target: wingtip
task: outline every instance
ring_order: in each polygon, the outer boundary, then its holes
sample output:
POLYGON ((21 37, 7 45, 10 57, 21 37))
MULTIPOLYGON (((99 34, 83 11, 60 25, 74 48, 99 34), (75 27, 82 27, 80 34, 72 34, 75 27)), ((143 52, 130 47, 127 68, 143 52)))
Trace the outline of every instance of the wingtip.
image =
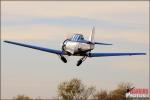
POLYGON ((7 43, 10 42, 6 40, 2 41, 7 43))
POLYGON ((5 42, 6 42, 6 40, 2 41, 5 42))
POLYGON ((138 55, 146 55, 146 53, 141 53, 138 55))

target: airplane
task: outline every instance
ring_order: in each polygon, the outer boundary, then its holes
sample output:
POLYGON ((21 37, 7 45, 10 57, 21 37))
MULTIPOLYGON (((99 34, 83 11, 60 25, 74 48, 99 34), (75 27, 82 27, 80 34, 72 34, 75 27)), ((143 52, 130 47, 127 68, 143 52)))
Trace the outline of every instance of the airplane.
POLYGON ((94 48, 96 44, 99 45, 113 45, 108 43, 95 42, 94 40, 95 28, 93 27, 92 31, 88 40, 84 39, 83 35, 81 34, 75 34, 70 38, 65 39, 62 45, 61 50, 56 50, 48 48, 41 47, 37 46, 31 45, 15 42, 5 40, 4 42, 12 44, 21 46, 30 48, 51 53, 58 55, 63 62, 66 63, 67 63, 67 58, 66 60, 65 55, 70 56, 82 56, 82 58, 78 60, 76 65, 78 66, 82 64, 82 62, 84 62, 85 61, 87 57, 99 57, 116 56, 124 56, 141 55, 146 55, 146 53, 95 53, 91 52, 94 48))

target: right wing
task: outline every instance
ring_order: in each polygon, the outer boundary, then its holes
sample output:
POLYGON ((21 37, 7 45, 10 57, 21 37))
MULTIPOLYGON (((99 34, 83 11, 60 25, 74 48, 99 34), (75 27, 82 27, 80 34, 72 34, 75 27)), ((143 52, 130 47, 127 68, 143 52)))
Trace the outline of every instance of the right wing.
POLYGON ((114 56, 126 56, 139 55, 146 55, 146 53, 89 53, 88 57, 101 57, 114 56))
POLYGON ((14 42, 8 41, 4 41, 4 42, 12 44, 21 46, 30 48, 38 50, 47 52, 61 55, 65 55, 65 53, 63 51, 51 49, 42 47, 35 46, 21 43, 14 42))

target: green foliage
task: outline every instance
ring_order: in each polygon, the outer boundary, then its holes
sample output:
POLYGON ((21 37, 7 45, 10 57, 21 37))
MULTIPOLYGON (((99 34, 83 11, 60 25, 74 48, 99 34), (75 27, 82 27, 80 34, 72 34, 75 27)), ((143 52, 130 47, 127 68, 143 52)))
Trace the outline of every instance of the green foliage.
POLYGON ((82 84, 81 80, 77 79, 71 79, 73 80, 62 82, 58 87, 58 93, 60 97, 64 100, 87 100, 91 94, 95 91, 95 88, 93 87, 88 87, 88 88, 82 84))

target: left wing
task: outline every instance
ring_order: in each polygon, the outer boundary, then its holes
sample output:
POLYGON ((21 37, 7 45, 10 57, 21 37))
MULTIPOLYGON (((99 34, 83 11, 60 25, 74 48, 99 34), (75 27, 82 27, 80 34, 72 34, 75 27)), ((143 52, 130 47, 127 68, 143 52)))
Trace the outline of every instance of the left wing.
POLYGON ((101 57, 114 56, 126 56, 139 55, 146 55, 146 53, 89 53, 88 57, 101 57))
POLYGON ((65 53, 64 52, 60 50, 56 50, 42 47, 30 45, 21 43, 14 42, 8 41, 4 41, 4 42, 12 44, 21 46, 30 48, 38 50, 47 52, 61 55, 65 55, 65 53))

